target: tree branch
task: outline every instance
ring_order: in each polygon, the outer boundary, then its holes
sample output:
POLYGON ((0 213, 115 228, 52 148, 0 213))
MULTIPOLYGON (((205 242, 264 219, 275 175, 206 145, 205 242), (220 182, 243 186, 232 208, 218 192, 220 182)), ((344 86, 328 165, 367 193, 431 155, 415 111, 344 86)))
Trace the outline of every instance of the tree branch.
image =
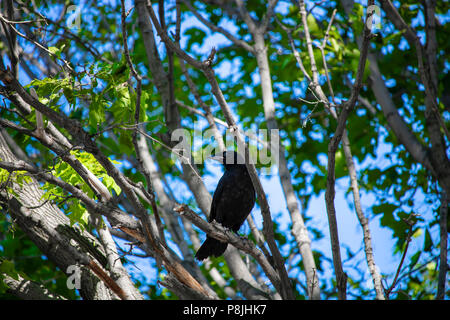
POLYGON ((4 284, 8 287, 7 291, 20 299, 25 300, 66 300, 64 297, 53 293, 48 290, 42 285, 38 283, 28 280, 24 278, 19 274, 17 274, 17 279, 14 278, 6 274, 1 274, 0 278, 2 278, 4 284))
POLYGON ((448 251, 448 235, 447 228, 448 206, 448 199, 446 192, 442 190, 441 195, 440 220, 439 219, 440 235, 440 250, 439 267, 438 284, 438 288, 437 292, 436 299, 443 300, 445 299, 446 285, 447 279, 446 281, 447 272, 449 271, 447 259, 448 251))
MULTIPOLYGON (((363 40, 360 50, 360 57, 354 84, 351 91, 351 95, 348 101, 343 104, 342 111, 338 118, 338 123, 333 137, 330 142, 328 147, 327 184, 325 196, 330 233, 333 257, 333 264, 335 269, 338 292, 338 297, 341 301, 346 299, 346 290, 347 276, 344 272, 342 266, 338 233, 338 228, 336 218, 336 213, 334 204, 335 192, 335 155, 345 129, 346 121, 349 114, 353 109, 357 99, 362 83, 362 78, 368 52, 371 35, 371 27, 364 23, 363 40)), ((372 13, 367 12, 365 21, 366 23, 372 13)), ((373 5, 374 1, 372 0, 368 2, 368 6, 373 5)))
POLYGON ((377 300, 384 300, 384 294, 381 280, 381 276, 375 263, 373 252, 371 236, 369 225, 369 221, 365 215, 362 209, 357 179, 356 170, 351 151, 348 135, 344 132, 343 139, 343 147, 350 178, 355 207, 355 209, 358 219, 363 231, 363 237, 366 260, 373 280, 377 300))
POLYGON ((206 19, 198 12, 190 2, 189 0, 181 0, 188 8, 194 15, 194 16, 210 29, 215 32, 218 32, 222 34, 237 46, 242 48, 248 51, 249 52, 254 53, 254 48, 249 44, 245 41, 241 39, 238 39, 225 29, 221 27, 217 26, 206 19))
POLYGON ((400 262, 397 268, 397 270, 393 280, 391 286, 385 290, 385 294, 387 299, 389 299, 389 297, 393 290, 397 284, 397 280, 398 278, 404 262, 413 233, 413 227, 415 223, 410 219, 416 214, 412 214, 406 219, 404 219, 404 222, 409 225, 409 230, 406 238, 406 242, 400 262))

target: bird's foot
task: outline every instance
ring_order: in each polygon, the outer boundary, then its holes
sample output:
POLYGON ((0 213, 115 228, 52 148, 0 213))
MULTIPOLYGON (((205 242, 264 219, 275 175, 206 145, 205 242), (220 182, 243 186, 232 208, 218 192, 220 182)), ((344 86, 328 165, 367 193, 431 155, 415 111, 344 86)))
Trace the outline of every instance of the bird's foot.
POLYGON ((243 241, 249 241, 248 237, 246 236, 242 236, 238 234, 239 238, 243 241))

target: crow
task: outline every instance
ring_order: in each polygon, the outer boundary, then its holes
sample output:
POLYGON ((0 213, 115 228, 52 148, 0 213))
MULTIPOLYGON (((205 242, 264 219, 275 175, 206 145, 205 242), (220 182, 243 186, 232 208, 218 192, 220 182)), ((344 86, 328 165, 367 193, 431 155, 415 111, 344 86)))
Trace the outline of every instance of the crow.
MULTIPOLYGON (((210 212, 209 222, 215 221, 237 233, 254 206, 256 197, 254 188, 243 157, 235 151, 225 151, 221 154, 210 158, 221 162, 224 166, 224 173, 219 182, 213 196, 210 212)), ((228 244, 208 236, 205 241, 194 256, 200 261, 212 256, 218 257, 224 253, 228 244)))

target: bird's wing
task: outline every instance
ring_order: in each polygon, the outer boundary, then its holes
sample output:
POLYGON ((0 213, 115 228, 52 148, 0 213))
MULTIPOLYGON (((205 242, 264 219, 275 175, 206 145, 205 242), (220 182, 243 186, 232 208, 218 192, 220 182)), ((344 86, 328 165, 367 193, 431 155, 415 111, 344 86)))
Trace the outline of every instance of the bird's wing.
POLYGON ((211 205, 209 220, 209 222, 212 222, 216 217, 216 213, 217 205, 219 202, 221 198, 225 183, 224 184, 224 180, 225 174, 219 181, 215 191, 213 195, 213 197, 211 205))

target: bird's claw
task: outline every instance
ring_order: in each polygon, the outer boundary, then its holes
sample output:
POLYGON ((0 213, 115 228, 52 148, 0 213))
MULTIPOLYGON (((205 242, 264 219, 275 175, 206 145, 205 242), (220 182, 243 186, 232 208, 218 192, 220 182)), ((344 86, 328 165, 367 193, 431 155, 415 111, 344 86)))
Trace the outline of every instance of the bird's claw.
POLYGON ((250 241, 249 240, 247 236, 244 236, 238 235, 240 240, 245 243, 246 242, 250 241))

